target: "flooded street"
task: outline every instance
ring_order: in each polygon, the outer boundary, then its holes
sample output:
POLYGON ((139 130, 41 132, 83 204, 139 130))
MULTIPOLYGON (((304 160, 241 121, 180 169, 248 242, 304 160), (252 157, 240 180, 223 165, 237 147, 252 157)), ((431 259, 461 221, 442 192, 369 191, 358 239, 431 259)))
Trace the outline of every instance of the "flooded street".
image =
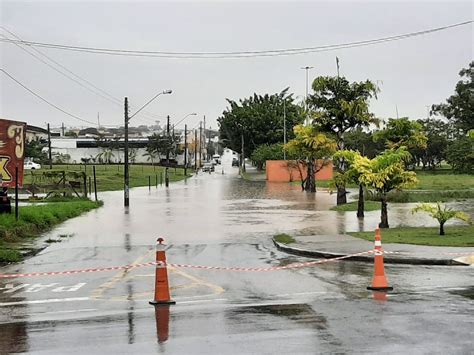
MULTIPOLYGON (((474 280, 472 267, 457 267, 389 265, 387 275, 395 290, 386 297, 365 290, 371 281, 373 264, 340 261, 301 269, 265 272, 240 272, 196 269, 191 266, 261 267, 278 266, 309 259, 281 253, 271 242, 271 236, 283 232, 296 235, 334 234, 349 230, 372 230, 379 221, 379 211, 367 213, 362 225, 353 213, 327 211, 335 202, 335 196, 323 191, 314 195, 302 193, 298 186, 243 181, 227 160, 215 173, 200 175, 169 187, 131 189, 130 209, 124 209, 122 192, 109 192, 100 194, 104 207, 64 223, 42 238, 59 240, 36 256, 20 264, 3 267, 1 273, 49 272, 118 266, 154 261, 154 242, 159 235, 166 239, 168 263, 191 265, 187 268, 168 268, 172 298, 177 302, 175 306, 154 308, 147 303, 153 298, 154 267, 137 267, 129 270, 29 277, 0 280, 0 353, 36 353, 53 354, 76 353, 102 354, 106 353, 235 354, 262 353, 469 353, 472 348, 474 280)), ((391 224, 437 225, 433 221, 421 215, 412 216, 408 207, 391 207, 389 214, 391 224)))

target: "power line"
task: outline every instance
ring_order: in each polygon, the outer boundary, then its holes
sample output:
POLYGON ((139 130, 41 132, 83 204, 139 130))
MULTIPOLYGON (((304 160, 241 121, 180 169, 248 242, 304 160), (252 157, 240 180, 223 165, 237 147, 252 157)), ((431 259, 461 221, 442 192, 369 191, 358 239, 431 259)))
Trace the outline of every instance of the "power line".
POLYGON ((49 105, 53 107, 63 113, 80 121, 91 124, 95 125, 95 122, 92 122, 84 119, 68 112, 62 109, 44 98, 27 87, 19 81, 16 79, 6 71, 4 69, 0 68, 0 70, 12 80, 29 92, 49 105))
MULTIPOLYGON (((66 67, 50 57, 39 50, 32 46, 31 45, 31 50, 32 50, 44 57, 59 67, 74 76, 74 78, 55 67, 51 64, 39 57, 35 54, 25 48, 21 45, 17 43, 13 43, 18 47, 41 62, 62 75, 71 80, 75 82, 82 87, 99 96, 121 107, 123 106, 122 101, 98 87, 89 81, 83 78, 76 74, 66 67), (85 82, 88 85, 84 85, 85 82), (76 78, 80 80, 76 80, 76 78)), ((14 33, 3 26, 0 26, 2 29, 20 41, 23 41, 19 36, 14 33)), ((157 118, 152 116, 153 115, 149 113, 146 115, 152 118, 148 119, 144 117, 137 117, 154 123, 153 119, 157 118)), ((9 38, 3 35, 0 35, 1 36, 9 41, 9 38)), ((143 110, 144 115, 147 111, 143 110)))
POLYGON ((22 45, 81 52, 123 56, 150 57, 155 57, 180 59, 204 59, 245 58, 283 56, 329 51, 364 46, 372 45, 424 35, 470 24, 474 21, 471 20, 454 24, 420 31, 368 40, 343 43, 320 46, 282 49, 251 51, 210 52, 178 52, 156 51, 145 51, 117 49, 76 46, 39 42, 5 39, 0 39, 0 42, 15 43, 22 45))

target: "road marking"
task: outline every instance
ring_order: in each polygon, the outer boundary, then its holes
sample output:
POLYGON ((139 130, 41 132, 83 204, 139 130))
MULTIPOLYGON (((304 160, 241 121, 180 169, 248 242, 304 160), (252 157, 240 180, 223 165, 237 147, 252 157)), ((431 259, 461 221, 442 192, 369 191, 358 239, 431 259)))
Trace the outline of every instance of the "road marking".
MULTIPOLYGON (((91 292, 91 298, 96 299, 101 299, 105 291, 114 288, 115 284, 127 277, 128 273, 134 269, 132 268, 128 269, 122 270, 115 275, 106 282, 98 287, 98 288, 91 292)), ((138 264, 144 259, 148 257, 155 250, 151 249, 146 253, 138 258, 133 262, 130 265, 138 264)))
POLYGON ((26 301, 8 302, 0 303, 0 307, 11 306, 16 305, 37 304, 56 303, 65 302, 86 301, 91 299, 88 297, 77 297, 75 298, 70 298, 54 299, 34 300, 26 301))

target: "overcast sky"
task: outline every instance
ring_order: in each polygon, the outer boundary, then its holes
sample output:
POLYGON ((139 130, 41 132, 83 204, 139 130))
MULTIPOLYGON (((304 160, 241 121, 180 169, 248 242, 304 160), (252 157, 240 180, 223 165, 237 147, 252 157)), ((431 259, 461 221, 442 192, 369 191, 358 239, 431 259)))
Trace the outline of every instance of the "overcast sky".
MULTIPOLYGON (((163 123, 168 113, 174 123, 193 111, 199 115, 187 117, 188 127, 193 128, 206 115, 207 125, 217 129, 216 119, 226 107, 226 98, 237 100, 254 94, 276 93, 288 87, 300 101, 305 96, 305 73, 301 66, 313 66, 309 76, 336 75, 335 57, 339 56, 341 73, 351 81, 370 80, 378 82, 381 90, 378 100, 371 102, 371 110, 380 118, 395 117, 397 106, 400 117, 422 118, 427 116, 427 105, 441 102, 453 93, 460 69, 467 66, 473 56, 472 24, 414 38, 371 46, 300 55, 258 58, 224 59, 180 59, 113 56, 39 48, 41 52, 118 100, 115 104, 89 91, 63 76, 11 43, 0 43, 1 67, 28 88, 71 114, 96 123, 99 112, 101 124, 123 125, 123 97, 128 96, 133 112, 158 92, 168 88, 173 90, 173 95, 162 95, 146 108, 153 116, 135 116, 131 125, 151 124, 156 116, 163 123)), ((192 52, 239 51, 307 47, 371 39, 413 32, 472 20, 472 2, 386 1, 279 2, 183 1, 164 2, 152 1, 10 1, 0 0, 1 25, 24 40, 78 46, 153 51, 192 52)), ((87 125, 52 108, 0 72, 0 117, 22 121, 43 127, 47 121, 53 126, 65 125, 78 127, 87 125)), ((0 35, 12 38, 11 34, 0 29, 0 35)))

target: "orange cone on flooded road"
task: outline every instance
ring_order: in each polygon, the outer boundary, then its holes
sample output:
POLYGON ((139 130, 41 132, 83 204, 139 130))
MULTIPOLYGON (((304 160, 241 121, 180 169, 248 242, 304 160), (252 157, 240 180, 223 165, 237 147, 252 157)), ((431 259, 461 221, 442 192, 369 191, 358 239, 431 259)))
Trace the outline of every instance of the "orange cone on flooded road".
POLYGON ((389 291, 393 290, 393 287, 388 286, 388 282, 385 273, 384 268, 383 253, 381 241, 380 228, 376 228, 374 248, 375 252, 374 261, 374 275, 372 283, 372 286, 367 287, 367 289, 377 291, 389 291))
POLYGON ((160 237, 157 239, 156 250, 156 261, 155 284, 155 291, 154 300, 149 302, 150 304, 155 305, 164 305, 175 304, 176 302, 171 300, 170 296, 166 260, 165 249, 167 245, 163 244, 164 239, 160 237))

